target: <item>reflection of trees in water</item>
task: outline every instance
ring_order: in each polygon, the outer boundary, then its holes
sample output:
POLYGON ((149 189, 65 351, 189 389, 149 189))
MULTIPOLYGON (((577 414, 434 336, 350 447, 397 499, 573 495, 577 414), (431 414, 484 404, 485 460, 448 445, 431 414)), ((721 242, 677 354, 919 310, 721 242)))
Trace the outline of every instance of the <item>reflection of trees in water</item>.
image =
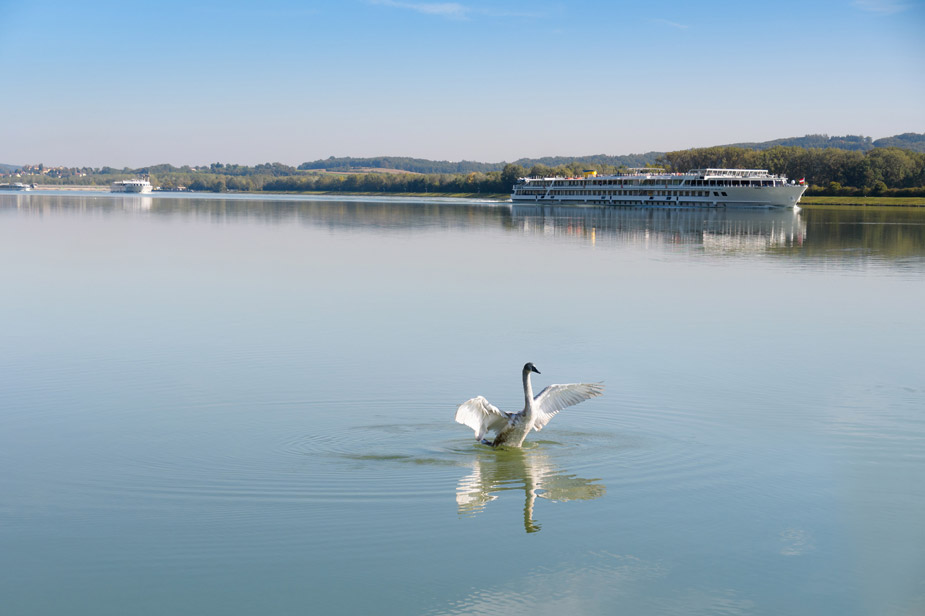
POLYGON ((296 223, 325 228, 380 232, 394 230, 457 229, 463 230, 498 229, 525 235, 556 238, 585 242, 652 246, 696 246, 711 254, 755 253, 782 256, 840 255, 845 258, 873 256, 887 260, 925 256, 925 208, 765 209, 731 208, 652 208, 592 206, 545 206, 444 200, 359 197, 289 196, 262 198, 255 196, 223 197, 177 194, 137 197, 114 195, 31 195, 0 195, 0 207, 11 207, 40 214, 61 211, 127 212, 144 210, 152 215, 178 215, 206 221, 248 220, 276 224, 296 223))
POLYGON ((840 209, 810 209, 801 211, 801 216, 813 241, 807 243, 802 253, 808 256, 823 256, 827 254, 841 254, 846 251, 855 251, 854 257, 870 255, 885 259, 900 259, 914 257, 925 257, 925 208, 880 208, 852 207, 840 209))
POLYGON ((424 201, 418 202, 390 201, 303 200, 218 199, 178 199, 173 203, 164 203, 157 208, 160 213, 182 213, 204 215, 223 220, 248 219, 274 223, 297 222, 301 224, 334 229, 367 230, 409 230, 433 228, 465 228, 498 227, 501 219, 507 215, 507 207, 466 204, 450 204, 424 201))
MULTIPOLYGON (((385 229, 506 227, 510 218, 510 207, 503 203, 439 200, 359 197, 355 198, 315 196, 281 196, 273 198, 254 196, 220 197, 183 193, 170 193, 143 197, 149 200, 147 210, 156 215, 184 215, 192 218, 218 221, 251 220, 269 223, 287 223, 294 222, 321 227, 378 230, 385 229)), ((66 195, 27 195, 26 199, 12 200, 1 194, 0 207, 11 206, 34 211, 94 211, 108 213, 137 210, 137 203, 129 200, 139 198, 120 195, 98 194, 92 195, 70 194, 66 195)))
POLYGON ((540 531, 540 526, 533 518, 534 506, 537 497, 555 501, 592 500, 605 494, 606 488, 594 479, 585 479, 561 472, 541 449, 534 447, 529 449, 518 448, 498 449, 479 448, 472 465, 472 472, 459 480, 456 492, 458 511, 462 514, 473 514, 482 510, 487 503, 498 498, 500 492, 523 490, 525 497, 523 514, 524 530, 529 533, 540 531))

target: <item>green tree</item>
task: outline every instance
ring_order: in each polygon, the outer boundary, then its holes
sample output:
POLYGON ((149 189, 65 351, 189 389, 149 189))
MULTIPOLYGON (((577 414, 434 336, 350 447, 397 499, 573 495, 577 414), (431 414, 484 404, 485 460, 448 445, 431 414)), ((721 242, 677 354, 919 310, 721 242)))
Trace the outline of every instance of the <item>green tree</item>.
POLYGON ((502 190, 510 190, 519 178, 526 176, 526 171, 522 166, 515 164, 506 164, 501 172, 500 181, 501 186, 499 188, 506 187, 502 190))

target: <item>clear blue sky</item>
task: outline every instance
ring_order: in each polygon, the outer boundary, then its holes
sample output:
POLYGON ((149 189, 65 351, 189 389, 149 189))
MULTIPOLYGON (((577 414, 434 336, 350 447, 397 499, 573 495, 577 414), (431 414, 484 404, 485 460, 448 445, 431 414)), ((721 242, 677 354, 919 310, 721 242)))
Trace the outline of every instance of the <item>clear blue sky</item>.
POLYGON ((925 132, 925 0, 720 1, 657 1, 457 0, 225 1, 92 2, 0 0, 0 58, 4 74, 0 100, 0 162, 17 164, 141 166, 165 162, 183 164, 280 162, 294 164, 323 157, 392 155, 493 162, 548 155, 621 154, 763 140, 814 133, 866 135, 877 138, 904 132, 925 132))

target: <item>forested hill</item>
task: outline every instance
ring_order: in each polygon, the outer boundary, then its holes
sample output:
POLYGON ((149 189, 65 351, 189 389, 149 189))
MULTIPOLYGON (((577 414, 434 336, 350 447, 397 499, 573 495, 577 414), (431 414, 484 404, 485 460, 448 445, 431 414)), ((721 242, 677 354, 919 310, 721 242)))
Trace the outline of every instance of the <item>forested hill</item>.
POLYGON ((786 138, 757 143, 753 142, 730 144, 730 147, 738 147, 755 150, 765 150, 777 146, 811 148, 832 148, 856 151, 867 151, 874 148, 895 147, 920 152, 925 152, 925 134, 911 133, 906 133, 899 135, 873 140, 869 137, 853 135, 839 136, 830 136, 823 134, 808 135, 801 137, 786 138))
MULTIPOLYGON (((485 173, 502 170, 508 162, 488 163, 473 161, 442 161, 405 157, 382 156, 366 158, 342 157, 330 157, 300 164, 299 170, 320 170, 340 172, 359 171, 371 169, 388 169, 427 174, 452 174, 485 173)), ((865 152, 875 148, 894 147, 925 153, 925 134, 905 133, 900 135, 874 140, 869 137, 855 135, 835 136, 820 134, 778 139, 764 142, 751 142, 732 144, 724 147, 738 147, 751 150, 767 150, 778 146, 807 148, 834 149, 865 152)), ((573 164, 583 164, 616 167, 641 167, 657 163, 665 152, 648 152, 641 154, 621 155, 613 156, 604 154, 574 157, 564 156, 553 156, 538 158, 522 158, 509 163, 530 169, 535 166, 556 167, 573 164)))
MULTIPOLYGON (((501 171, 508 162, 486 163, 471 161, 436 161, 416 158, 383 156, 370 158, 334 157, 299 164, 298 170, 346 171, 370 169, 392 169, 418 173, 433 174, 485 173, 493 171, 501 171)), ((527 168, 539 165, 554 167, 564 164, 583 163, 594 165, 607 165, 617 167, 639 167, 655 163, 659 156, 665 154, 660 152, 651 152, 643 154, 620 156, 597 155, 578 157, 547 157, 532 159, 524 158, 515 161, 512 163, 527 168)))
MULTIPOLYGON (((560 157, 524 158, 514 161, 512 164, 528 167, 539 165, 553 167, 573 163, 618 167, 642 167, 652 164, 656 164, 659 158, 664 155, 664 152, 649 152, 642 154, 636 154, 613 156, 603 154, 579 157, 560 157)), ((503 162, 500 168, 504 168, 503 162)))
POLYGON ((485 163, 465 160, 457 162, 447 161, 437 161, 417 158, 384 156, 367 158, 337 157, 326 158, 300 164, 298 170, 307 170, 344 171, 367 169, 390 169, 429 174, 451 174, 477 172, 484 173, 501 169, 504 163, 485 163))
POLYGON ((726 147, 738 147, 755 150, 765 150, 776 146, 810 148, 834 148, 847 150, 866 151, 874 147, 873 140, 869 137, 851 135, 841 136, 830 136, 823 134, 816 134, 799 137, 784 138, 763 142, 749 142, 730 144, 726 147))
POLYGON ((905 133, 896 136, 879 139, 873 142, 875 147, 893 147, 910 150, 921 153, 925 152, 925 134, 909 133, 905 133))
MULTIPOLYGON (((619 157, 591 157, 554 166, 538 163, 529 167, 508 163, 499 171, 451 173, 416 173, 394 171, 397 159, 387 160, 394 167, 360 168, 332 172, 313 169, 299 169, 279 163, 267 163, 254 166, 214 163, 208 166, 177 168, 167 164, 138 169, 50 168, 28 165, 21 180, 25 183, 101 185, 146 174, 150 175, 152 183, 167 190, 185 187, 191 190, 212 192, 241 191, 328 192, 397 194, 401 193, 491 195, 509 194, 513 184, 521 177, 577 176, 588 168, 602 175, 619 172, 616 166, 592 160, 613 161, 619 157)), ((870 195, 898 197, 925 196, 925 153, 893 147, 873 147, 864 151, 835 148, 807 148, 780 145, 766 149, 721 146, 667 152, 656 161, 657 166, 676 172, 713 167, 726 168, 763 169, 792 178, 805 178, 813 194, 840 196, 870 195)), ((554 164, 562 159, 539 159, 554 164)))

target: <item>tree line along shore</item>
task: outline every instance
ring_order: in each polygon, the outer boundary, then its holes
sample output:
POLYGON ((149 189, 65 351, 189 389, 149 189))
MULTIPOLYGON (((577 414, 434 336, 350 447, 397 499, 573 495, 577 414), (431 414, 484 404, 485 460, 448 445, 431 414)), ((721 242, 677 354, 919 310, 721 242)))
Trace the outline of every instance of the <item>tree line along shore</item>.
MULTIPOLYGON (((44 185, 107 186, 112 182, 147 175, 153 184, 167 190, 183 189, 213 192, 296 192, 473 195, 493 196, 510 194, 511 187, 520 176, 576 176, 588 169, 603 175, 621 172, 626 166, 601 162, 605 157, 578 158, 558 165, 534 164, 529 167, 515 163, 505 164, 500 169, 451 173, 424 173, 385 168, 341 168, 336 171, 310 167, 308 163, 297 168, 279 163, 268 163, 254 166, 214 163, 207 167, 178 167, 162 165, 133 169, 82 169, 72 174, 62 173, 57 178, 38 174, 21 176, 17 181, 44 185)), ((758 150, 735 146, 717 146, 661 154, 649 165, 677 173, 702 168, 740 168, 763 169, 795 179, 805 178, 809 186, 805 197, 880 198, 925 197, 925 153, 893 147, 884 147, 861 151, 832 148, 811 148, 779 146, 758 150)))

